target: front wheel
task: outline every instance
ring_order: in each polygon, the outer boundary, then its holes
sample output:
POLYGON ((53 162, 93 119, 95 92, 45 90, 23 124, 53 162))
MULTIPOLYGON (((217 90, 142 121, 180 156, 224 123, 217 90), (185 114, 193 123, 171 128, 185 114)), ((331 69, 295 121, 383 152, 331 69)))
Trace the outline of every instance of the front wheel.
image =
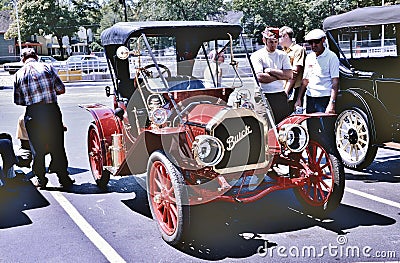
POLYGON ((333 154, 328 152, 318 143, 314 141, 310 141, 309 145, 302 153, 299 159, 299 162, 303 163, 305 168, 294 170, 293 176, 301 178, 302 177, 307 178, 307 182, 302 186, 294 189, 295 196, 307 211, 314 215, 323 217, 331 211, 337 208, 340 203, 344 193, 345 179, 344 169, 341 161, 333 154))
POLYGON ((163 239, 168 243, 172 245, 178 244, 182 239, 189 223, 189 211, 188 196, 182 173, 179 171, 165 155, 162 151, 157 151, 152 153, 148 161, 147 174, 147 191, 150 208, 153 218, 156 222, 163 239))
POLYGON ((106 188, 110 178, 110 172, 104 169, 103 165, 103 161, 105 157, 104 149, 104 145, 102 145, 99 134, 97 130, 94 126, 90 126, 88 133, 88 155, 91 169, 93 177, 94 177, 95 181, 99 188, 104 189, 106 188))
POLYGON ((337 118, 335 128, 336 146, 345 166, 352 169, 361 170, 370 165, 376 156, 378 147, 373 145, 372 129, 366 114, 359 108, 345 109, 337 118))

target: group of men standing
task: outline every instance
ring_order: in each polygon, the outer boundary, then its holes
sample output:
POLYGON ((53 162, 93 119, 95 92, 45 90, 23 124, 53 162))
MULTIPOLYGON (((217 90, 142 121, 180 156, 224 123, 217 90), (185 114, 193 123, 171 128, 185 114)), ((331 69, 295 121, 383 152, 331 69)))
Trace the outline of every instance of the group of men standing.
POLYGON ((339 61, 336 55, 325 46, 326 37, 325 32, 319 29, 315 29, 306 34, 305 39, 311 47, 313 52, 308 55, 303 47, 293 42, 294 32, 290 27, 285 26, 281 28, 274 28, 268 27, 262 32, 263 40, 265 47, 253 53, 251 59, 256 74, 262 90, 269 102, 276 124, 280 122, 298 107, 302 107, 304 94, 306 94, 306 113, 322 112, 329 113, 335 113, 335 105, 339 84, 339 61), (279 44, 283 50, 277 50, 279 44))
MULTIPOLYGON (((275 119, 275 125, 280 122, 298 107, 302 107, 304 94, 306 94, 306 113, 322 112, 329 113, 335 113, 335 104, 339 86, 339 61, 336 55, 325 46, 326 36, 323 30, 315 29, 306 34, 305 39, 314 51, 307 56, 304 48, 297 44, 293 43, 294 31, 289 27, 285 26, 281 28, 274 28, 268 27, 262 32, 264 47, 251 55, 251 60, 261 89, 268 101, 275 119), (278 49, 279 44, 284 50, 278 49)), ((57 174, 60 184, 65 187, 71 186, 75 180, 70 178, 67 168, 68 163, 64 147, 64 130, 61 112, 57 102, 57 95, 65 93, 65 86, 51 65, 38 62, 38 56, 33 48, 23 49, 21 54, 24 67, 17 72, 14 87, 14 104, 26 106, 24 121, 28 134, 34 161, 32 170, 36 177, 35 186, 40 187, 46 187, 48 180, 45 175, 45 154, 50 153, 52 160, 52 170, 57 174)), ((323 130, 328 128, 321 119, 321 124, 309 127, 310 129, 323 130)), ((13 155, 13 163, 17 163, 18 159, 13 155)), ((256 110, 261 108, 256 106, 256 110)), ((262 114, 266 114, 264 109, 262 114)))

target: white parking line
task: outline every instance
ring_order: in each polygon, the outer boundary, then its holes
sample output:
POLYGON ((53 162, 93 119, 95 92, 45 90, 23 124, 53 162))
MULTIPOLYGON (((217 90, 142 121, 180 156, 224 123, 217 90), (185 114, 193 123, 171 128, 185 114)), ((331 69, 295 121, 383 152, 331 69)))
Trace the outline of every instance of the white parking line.
MULTIPOLYGON (((53 192, 52 190, 51 194, 55 199, 67 213, 70 217, 82 231, 107 259, 109 262, 116 263, 126 263, 126 261, 101 237, 96 231, 83 217, 71 203, 59 192, 53 192)), ((47 185, 51 187, 50 183, 47 185)))
POLYGON ((345 191, 349 192, 353 194, 358 195, 365 198, 388 205, 395 207, 400 209, 400 203, 395 202, 390 200, 375 196, 361 191, 356 190, 351 188, 345 187, 345 191))

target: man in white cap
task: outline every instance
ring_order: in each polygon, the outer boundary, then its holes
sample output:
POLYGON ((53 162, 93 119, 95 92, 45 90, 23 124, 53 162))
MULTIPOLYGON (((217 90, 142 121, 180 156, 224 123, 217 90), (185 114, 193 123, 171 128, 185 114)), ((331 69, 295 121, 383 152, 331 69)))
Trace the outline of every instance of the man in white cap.
MULTIPOLYGON (((339 60, 335 53, 324 46, 326 40, 326 36, 324 31, 320 29, 313 29, 305 37, 313 52, 306 56, 303 80, 295 106, 302 106, 302 98, 306 92, 306 113, 322 112, 327 113, 335 113, 335 107, 336 99, 339 87, 339 60)), ((318 133, 321 132, 325 135, 333 129, 331 120, 325 121, 318 122, 309 125, 310 133, 314 132, 318 133)), ((328 139, 329 136, 319 136, 322 138, 328 139)))
POLYGON ((287 98, 287 96, 284 90, 284 85, 286 81, 292 78, 293 74, 289 58, 285 52, 277 49, 279 34, 279 29, 268 27, 262 33, 265 47, 255 52, 251 55, 251 59, 257 78, 260 83, 262 91, 265 95, 271 107, 274 117, 276 125, 277 124, 290 114, 287 98))
POLYGON ((339 60, 335 53, 324 47, 324 45, 326 38, 325 32, 320 29, 314 29, 305 36, 305 39, 311 47, 313 52, 306 57, 303 79, 300 91, 295 106, 302 106, 302 98, 306 91, 307 103, 306 109, 307 113, 318 112, 335 113, 335 106, 337 94, 339 87, 339 60))

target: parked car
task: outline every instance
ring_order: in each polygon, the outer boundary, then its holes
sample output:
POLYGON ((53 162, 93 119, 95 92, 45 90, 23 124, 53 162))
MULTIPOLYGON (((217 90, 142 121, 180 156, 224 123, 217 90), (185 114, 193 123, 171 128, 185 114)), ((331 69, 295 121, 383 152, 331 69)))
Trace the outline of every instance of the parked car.
POLYGON ((376 156, 378 148, 388 142, 400 142, 400 109, 398 99, 400 95, 400 36, 399 32, 400 26, 400 4, 391 6, 385 6, 361 8, 342 14, 329 17, 323 22, 323 27, 327 31, 330 49, 336 53, 341 61, 340 70, 340 90, 337 100, 336 107, 339 115, 336 122, 336 145, 345 166, 359 170, 369 166, 376 156))
POLYGON ((91 52, 90 56, 91 55, 97 56, 100 60, 106 61, 106 57, 104 52, 91 52))
POLYGON ((64 66, 69 70, 80 70, 85 73, 96 72, 106 72, 108 67, 106 61, 102 60, 98 57, 94 55, 72 55, 65 61, 64 66))
MULTIPOLYGON (((10 76, 11 74, 15 74, 23 65, 23 62, 21 61, 17 61, 19 62, 15 62, 5 63, 3 66, 4 70, 9 72, 10 76)), ((52 57, 50 56, 39 56, 39 61, 42 62, 52 64, 54 68, 58 71, 61 67, 61 63, 52 57)))
MULTIPOLYGON (((106 188, 111 175, 116 176, 134 175, 146 173, 146 180, 136 179, 147 192, 148 203, 153 217, 164 240, 173 245, 180 243, 190 229, 190 210, 195 205, 217 201, 224 201, 243 204, 255 201, 277 190, 293 189, 295 195, 308 212, 322 217, 338 206, 344 193, 344 169, 339 157, 325 148, 307 133, 307 119, 333 117, 329 113, 290 115, 279 124, 275 123, 267 101, 254 74, 249 56, 235 57, 234 51, 241 38, 241 25, 207 21, 172 21, 164 22, 150 21, 145 22, 120 22, 102 32, 101 39, 111 67, 110 72, 114 73, 113 90, 106 86, 106 95, 115 97, 113 107, 94 103, 80 105, 92 114, 93 120, 88 129, 88 157, 93 177, 99 187, 106 188), (207 55, 212 50, 229 55, 229 60, 222 64, 222 78, 218 78, 218 65, 212 65, 207 55), (258 115, 255 110, 255 98, 260 98, 267 115, 258 115), (162 49, 161 43, 167 47, 173 46, 173 52, 155 55, 153 51, 162 49)), ((262 216, 268 214, 267 206, 262 216)))

